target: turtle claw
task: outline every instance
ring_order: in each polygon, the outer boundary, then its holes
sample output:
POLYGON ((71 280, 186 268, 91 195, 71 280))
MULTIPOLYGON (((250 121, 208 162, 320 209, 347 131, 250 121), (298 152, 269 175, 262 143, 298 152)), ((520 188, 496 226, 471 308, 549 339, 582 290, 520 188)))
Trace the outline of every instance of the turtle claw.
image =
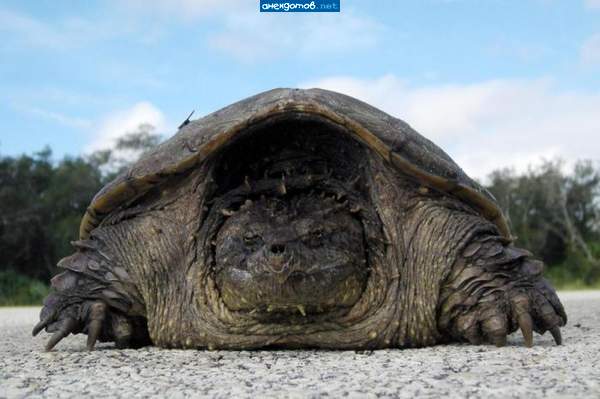
POLYGON ((53 312, 49 314, 35 325, 32 331, 32 336, 35 336, 34 337, 38 335, 40 331, 47 327, 50 323, 54 321, 56 314, 57 313, 53 312))
POLYGON ((87 345, 86 346, 88 351, 92 351, 99 336, 102 330, 103 323, 106 316, 107 306, 102 302, 97 302, 91 305, 90 317, 90 321, 88 329, 87 345))
POLYGON ((533 322, 531 316, 525 312, 518 315, 517 320, 518 324, 523 336, 526 347, 531 348, 533 345, 533 322))
POLYGON ((102 322, 98 320, 95 320, 91 322, 89 327, 86 346, 88 351, 93 351, 94 349, 95 344, 100 334, 102 327, 102 322))
POLYGON ((45 351, 51 351, 57 343, 67 336, 77 328, 78 324, 77 320, 69 317, 64 320, 59 330, 54 333, 48 341, 45 347, 45 351))
POLYGON ((558 326, 554 326, 549 330, 555 341, 556 345, 561 345, 562 343, 562 338, 561 334, 560 329, 558 326))
POLYGON ((514 295, 508 294, 511 299, 514 318, 524 337, 525 346, 530 347, 533 345, 533 330, 542 335, 549 330, 557 345, 561 345, 562 341, 561 331, 559 327, 565 325, 566 321, 566 316, 563 308, 554 292, 548 289, 547 283, 543 282, 543 287, 542 284, 538 284, 534 287, 527 290, 520 289, 514 295), (545 290, 541 290, 540 287, 545 288, 545 290))
POLYGON ((543 293, 532 286, 508 290, 503 293, 499 293, 492 299, 487 299, 473 306, 470 311, 465 312, 456 319, 452 333, 458 340, 467 341, 473 344, 478 344, 485 342, 501 347, 506 345, 508 335, 515 331, 520 330, 524 340, 524 346, 529 348, 533 347, 533 331, 543 335, 547 330, 551 333, 557 345, 561 345, 562 339, 560 328, 566 321, 561 315, 564 311, 557 298, 553 298, 549 293, 543 293), (558 303, 560 306, 551 306, 553 302, 558 303))

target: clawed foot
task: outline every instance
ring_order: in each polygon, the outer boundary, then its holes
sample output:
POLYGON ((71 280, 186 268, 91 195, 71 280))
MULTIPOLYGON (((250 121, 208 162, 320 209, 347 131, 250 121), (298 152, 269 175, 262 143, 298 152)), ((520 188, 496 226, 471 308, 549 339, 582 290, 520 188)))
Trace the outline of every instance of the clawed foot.
POLYGON ((453 335, 460 337, 474 344, 489 343, 499 346, 506 345, 507 336, 518 329, 520 329, 524 338, 525 346, 529 347, 533 346, 533 331, 542 334, 549 330, 558 346, 562 343, 560 328, 566 324, 567 316, 555 292, 546 280, 540 278, 533 286, 525 287, 504 287, 483 297, 467 311, 457 317, 453 329, 453 335))
POLYGON ((98 301, 90 304, 78 304, 60 313, 55 310, 50 310, 33 329, 32 333, 35 337, 41 330, 45 329, 49 332, 54 332, 45 347, 46 352, 52 350, 56 344, 71 333, 75 334, 87 330, 88 337, 87 342, 87 349, 92 351, 102 331, 103 323, 106 317, 107 307, 103 302, 98 301), (88 313, 87 317, 82 317, 82 312, 88 313), (87 312, 83 309, 88 307, 87 312))
POLYGON ((100 300, 73 304, 63 308, 56 306, 53 299, 58 299, 51 296, 42 311, 41 320, 33 329, 32 333, 34 337, 43 329, 49 332, 53 332, 45 347, 46 352, 52 350, 58 342, 70 334, 87 333, 87 350, 93 350, 97 341, 115 341, 118 347, 130 347, 134 328, 131 320, 116 312, 111 312, 106 304, 100 300))

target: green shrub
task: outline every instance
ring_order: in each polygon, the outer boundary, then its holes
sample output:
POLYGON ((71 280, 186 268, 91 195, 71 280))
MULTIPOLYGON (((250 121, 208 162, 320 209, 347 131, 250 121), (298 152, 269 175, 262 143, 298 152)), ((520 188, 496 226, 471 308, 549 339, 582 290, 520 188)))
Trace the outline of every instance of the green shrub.
POLYGON ((557 290, 571 290, 594 289, 600 289, 600 279, 594 273, 586 272, 582 272, 582 267, 576 263, 584 264, 583 268, 588 266, 587 262, 581 259, 573 258, 569 258, 563 263, 549 266, 545 271, 544 275, 552 284, 557 290))
POLYGON ((41 305, 44 298, 49 292, 49 286, 41 281, 24 276, 10 269, 5 271, 0 271, 0 306, 36 305, 41 305))

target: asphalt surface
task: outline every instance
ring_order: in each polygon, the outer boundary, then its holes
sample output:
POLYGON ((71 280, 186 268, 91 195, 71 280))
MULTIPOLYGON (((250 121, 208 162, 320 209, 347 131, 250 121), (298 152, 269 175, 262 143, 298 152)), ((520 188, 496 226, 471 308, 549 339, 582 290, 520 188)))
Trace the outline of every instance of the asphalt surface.
POLYGON ((116 350, 109 344, 101 344, 94 353, 85 351, 85 336, 71 336, 61 342, 53 352, 46 353, 42 351, 46 333, 32 339, 30 331, 37 320, 39 308, 0 308, 0 397, 153 397, 289 397, 293 398, 334 397, 368 398, 373 397, 473 397, 492 398, 529 397, 600 398, 600 291, 560 293, 570 319, 563 331, 563 346, 555 346, 550 335, 534 336, 534 349, 525 348, 521 337, 513 333, 504 349, 491 346, 451 345, 409 350, 386 350, 370 352, 340 351, 230 351, 163 350, 151 347, 138 350, 116 350))

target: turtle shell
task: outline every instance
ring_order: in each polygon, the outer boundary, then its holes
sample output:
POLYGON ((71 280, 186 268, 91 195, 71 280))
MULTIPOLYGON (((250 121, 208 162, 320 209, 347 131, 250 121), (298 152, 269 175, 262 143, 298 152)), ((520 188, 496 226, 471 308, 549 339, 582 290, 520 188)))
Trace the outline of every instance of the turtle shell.
POLYGON ((82 219, 80 227, 80 238, 85 239, 102 220, 110 212, 142 195, 155 185, 175 174, 180 174, 200 164, 209 156, 230 142, 246 129, 270 118, 301 114, 308 117, 320 118, 339 125, 378 154, 399 172, 428 188, 456 197, 469 204, 497 226, 502 235, 510 240, 510 231, 506 220, 494 197, 485 189, 472 179, 440 148, 411 128, 408 124, 350 96, 322 89, 274 89, 242 100, 185 125, 172 137, 141 158, 126 171, 104 187, 96 194, 82 219))

